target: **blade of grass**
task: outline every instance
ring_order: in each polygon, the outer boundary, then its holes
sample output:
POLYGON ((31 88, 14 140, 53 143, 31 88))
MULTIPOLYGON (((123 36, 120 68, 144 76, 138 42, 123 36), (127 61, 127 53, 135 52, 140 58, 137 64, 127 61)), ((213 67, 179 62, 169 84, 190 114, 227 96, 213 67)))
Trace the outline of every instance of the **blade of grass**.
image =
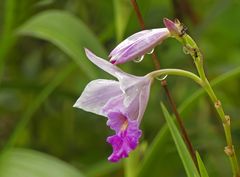
POLYGON ((186 146, 175 124, 172 115, 171 117, 163 103, 161 103, 161 105, 163 112, 165 118, 169 129, 171 133, 173 139, 175 143, 179 155, 181 159, 186 172, 188 177, 200 177, 197 169, 186 146))
POLYGON ((199 169, 201 176, 202 177, 209 177, 208 173, 204 164, 198 152, 196 150, 196 155, 198 163, 199 169))
POLYGON ((50 42, 58 47, 71 57, 90 78, 95 78, 99 72, 97 70, 93 69, 93 65, 89 61, 85 59, 85 53, 83 49, 85 47, 95 51, 99 55, 106 57, 106 52, 102 45, 100 44, 98 40, 88 27, 79 19, 72 15, 64 11, 54 10, 48 10, 50 11, 45 11, 33 17, 24 24, 17 30, 17 34, 29 36, 39 38, 50 42))

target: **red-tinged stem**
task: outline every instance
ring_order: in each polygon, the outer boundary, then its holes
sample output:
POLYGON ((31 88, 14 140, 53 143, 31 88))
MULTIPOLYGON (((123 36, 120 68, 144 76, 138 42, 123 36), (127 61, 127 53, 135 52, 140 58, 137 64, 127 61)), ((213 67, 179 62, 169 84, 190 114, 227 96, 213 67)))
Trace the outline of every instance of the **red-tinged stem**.
POLYGON ((141 29, 145 29, 145 24, 141 13, 137 3, 136 0, 131 0, 132 5, 137 16, 138 21, 141 27, 141 29))
POLYGON ((189 17, 189 18, 194 25, 197 25, 198 24, 200 20, 197 14, 193 9, 190 4, 188 0, 172 0, 172 2, 175 14, 176 17, 181 20, 183 19, 184 14, 189 17))
MULTIPOLYGON (((138 5, 136 1, 137 0, 131 0, 132 5, 137 16, 138 21, 141 28, 143 31, 145 28, 145 24, 141 13, 138 5)), ((160 69, 160 63, 158 59, 157 60, 157 56, 155 52, 152 53, 152 58, 156 69, 160 69)))
MULTIPOLYGON (((168 81, 165 80, 161 81, 161 84, 164 89, 168 100, 172 110, 175 115, 176 118, 179 125, 182 136, 184 140, 187 145, 189 151, 196 166, 198 168, 197 162, 196 159, 195 152, 189 137, 187 133, 186 129, 184 126, 184 124, 177 109, 176 104, 167 86, 167 82, 168 81)), ((142 30, 145 29, 145 24, 141 13, 137 3, 136 0, 131 0, 132 5, 137 16, 139 24, 142 30)), ((155 67, 157 70, 160 69, 160 63, 155 52, 153 52, 152 57, 155 67)))

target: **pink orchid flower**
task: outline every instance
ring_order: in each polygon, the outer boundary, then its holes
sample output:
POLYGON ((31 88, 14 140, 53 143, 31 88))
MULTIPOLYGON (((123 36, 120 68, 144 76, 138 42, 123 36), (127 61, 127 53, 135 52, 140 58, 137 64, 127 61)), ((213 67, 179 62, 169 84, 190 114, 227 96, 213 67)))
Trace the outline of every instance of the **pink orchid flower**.
POLYGON ((113 148, 113 152, 108 159, 112 162, 116 162, 123 158, 128 157, 128 154, 137 147, 140 138, 142 133, 139 127, 142 118, 146 108, 149 96, 151 82, 152 78, 147 75, 142 77, 135 76, 124 72, 116 66, 105 60, 95 55, 87 49, 85 49, 86 54, 90 61, 106 72, 107 72, 118 79, 118 81, 114 80, 99 79, 91 81, 85 88, 81 95, 73 106, 84 110, 90 112, 107 117, 108 119, 107 124, 111 129, 115 131, 114 135, 107 138, 107 142, 111 144, 113 148))

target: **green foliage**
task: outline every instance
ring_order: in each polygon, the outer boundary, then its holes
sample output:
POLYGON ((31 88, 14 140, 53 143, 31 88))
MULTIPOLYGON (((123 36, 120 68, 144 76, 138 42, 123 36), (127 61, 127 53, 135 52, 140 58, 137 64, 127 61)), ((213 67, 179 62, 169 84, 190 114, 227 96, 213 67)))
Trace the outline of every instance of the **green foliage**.
POLYGON ((33 116, 34 114, 40 106, 48 97, 56 88, 60 84, 66 79, 66 78, 76 67, 75 65, 71 63, 52 80, 39 94, 31 103, 31 104, 26 110, 23 114, 22 118, 21 119, 14 130, 6 143, 2 152, 3 154, 3 150, 6 150, 10 148, 13 146, 18 136, 20 136, 21 133, 33 116))
POLYGON ((131 152, 131 156, 130 156, 123 161, 125 162, 124 165, 125 177, 134 177, 138 174, 139 168, 138 168, 140 164, 142 158, 145 153, 147 146, 147 144, 143 142, 143 143, 139 145, 135 151, 131 152))
POLYGON ((131 5, 129 0, 117 0, 119 1, 113 0, 115 11, 114 9, 115 14, 115 18, 116 32, 117 40, 119 43, 122 39, 123 40, 124 33, 126 29, 129 20, 131 9, 131 5))
POLYGON ((201 175, 201 177, 209 177, 208 173, 204 164, 198 152, 196 152, 196 156, 198 163, 199 170, 201 175))
MULTIPOLYGON (((214 88, 214 86, 224 84, 224 81, 226 81, 232 78, 236 77, 240 75, 240 67, 236 67, 238 68, 233 69, 230 71, 226 73, 224 73, 220 75, 211 82, 211 84, 214 88)), ((179 111, 182 112, 183 112, 187 111, 190 106, 191 105, 201 96, 207 92, 203 91, 205 90, 201 88, 186 99, 184 101, 179 107, 179 111)))
POLYGON ((174 141, 180 157, 184 166, 186 172, 188 177, 200 177, 199 175, 196 167, 186 146, 173 120, 173 119, 172 115, 171 117, 163 103, 161 103, 161 105, 163 112, 165 118, 169 129, 170 129, 171 134, 174 141))
MULTIPOLYGON (((167 132, 167 126, 165 126, 165 127, 161 129, 154 139, 151 145, 152 146, 149 146, 147 151, 146 151, 145 155, 138 172, 138 177, 143 177, 147 175, 153 170, 155 166, 159 167, 158 162, 159 156, 163 158, 164 160, 164 156, 163 153, 167 143, 167 137, 165 132, 167 132)), ((167 135, 169 135, 168 133, 167 135)))
POLYGON ((62 11, 57 11, 53 10, 51 11, 46 11, 42 13, 37 15, 26 22, 23 26, 18 29, 18 34, 31 36, 46 40, 56 45, 72 58, 81 68, 85 73, 87 75, 92 78, 96 76, 96 70, 93 70, 92 64, 89 62, 87 62, 83 48, 85 47, 90 49, 94 49, 97 54, 106 56, 104 48, 101 45, 96 38, 88 28, 78 19, 72 15, 66 12, 62 11))
POLYGON ((26 149, 11 149, 0 162, 0 176, 3 177, 17 177, 15 176, 24 177, 40 177, 44 176, 45 177, 84 177, 77 169, 66 163, 56 158, 49 155, 32 150, 26 149))

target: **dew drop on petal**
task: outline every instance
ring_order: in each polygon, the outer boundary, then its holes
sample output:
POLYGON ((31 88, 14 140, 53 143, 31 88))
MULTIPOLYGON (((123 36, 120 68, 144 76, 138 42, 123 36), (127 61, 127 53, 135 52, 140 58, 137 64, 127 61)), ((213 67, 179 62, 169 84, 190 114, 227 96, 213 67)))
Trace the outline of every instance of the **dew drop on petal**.
POLYGON ((185 54, 189 54, 189 51, 184 45, 183 50, 184 55, 185 54))
POLYGON ((154 51, 154 49, 153 49, 146 54, 152 54, 154 51))
POLYGON ((155 78, 160 81, 161 81, 165 80, 168 76, 169 75, 165 75, 163 76, 159 76, 155 78))
POLYGON ((134 63, 139 63, 144 59, 144 55, 141 56, 136 59, 132 61, 136 62, 134 63))

